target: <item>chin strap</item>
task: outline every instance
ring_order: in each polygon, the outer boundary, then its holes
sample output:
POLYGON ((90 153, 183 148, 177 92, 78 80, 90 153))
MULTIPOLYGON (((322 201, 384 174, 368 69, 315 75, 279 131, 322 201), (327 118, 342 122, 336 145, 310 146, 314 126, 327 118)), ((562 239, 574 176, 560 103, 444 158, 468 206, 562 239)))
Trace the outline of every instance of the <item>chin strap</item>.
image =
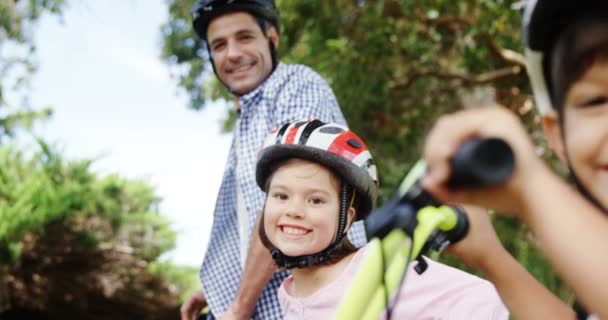
POLYGON ((608 208, 603 207, 603 206, 596 197, 595 197, 583 186, 572 167, 569 165, 569 169, 571 173, 571 178, 573 181, 577 189, 582 196, 589 201, 597 208, 601 210, 604 214, 608 215, 608 208))
POLYGON ((570 173, 570 177, 576 188, 582 196, 593 204, 597 208, 601 210, 604 214, 608 215, 608 208, 606 208, 600 203, 598 199, 591 194, 588 189, 584 187, 577 175, 572 165, 568 155, 566 152, 566 159, 567 167, 570 173))
MULTIPOLYGON (((583 197, 592 203, 595 207, 599 209, 606 215, 608 215, 608 209, 601 204, 598 199, 591 194, 588 189, 584 187, 577 175, 574 169, 570 160, 569 154, 565 151, 566 161, 567 167, 570 173, 570 177, 576 188, 583 197)), ((564 125, 563 116, 561 113, 560 116, 559 125, 563 128, 564 125)), ((565 141, 565 130, 562 130, 561 134, 562 136, 562 140, 565 141)))
POLYGON ((342 240, 346 235, 345 231, 347 222, 348 210, 353 204, 354 200, 354 194, 351 187, 342 180, 340 195, 340 211, 338 221, 337 235, 335 240, 325 249, 320 252, 315 254, 298 256, 294 257, 285 255, 278 249, 274 246, 270 251, 271 255, 275 262, 279 267, 283 267, 287 269, 298 268, 305 268, 311 266, 329 263, 331 258, 336 252, 342 248, 342 240))
POLYGON ((306 268, 306 267, 328 263, 336 251, 342 247, 341 242, 336 242, 338 243, 334 243, 324 250, 316 254, 309 255, 305 255, 294 257, 288 256, 284 254, 276 248, 274 248, 270 251, 271 255, 275 262, 279 267, 283 267, 287 269, 300 268, 306 268))

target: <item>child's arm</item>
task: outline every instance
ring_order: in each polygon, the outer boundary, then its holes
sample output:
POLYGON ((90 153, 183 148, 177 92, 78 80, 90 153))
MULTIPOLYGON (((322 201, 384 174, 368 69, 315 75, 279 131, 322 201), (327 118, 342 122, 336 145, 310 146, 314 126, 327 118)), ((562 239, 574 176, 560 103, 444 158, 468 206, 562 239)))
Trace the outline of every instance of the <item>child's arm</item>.
POLYGON ((448 249, 449 252, 457 256, 467 264, 478 269, 484 273, 488 279, 496 288, 501 298, 509 310, 513 318, 518 319, 575 319, 575 312, 555 296, 532 277, 503 247, 495 233, 489 217, 483 209, 475 207, 467 207, 466 209, 470 224, 469 234, 465 238, 448 249))
POLYGON ((552 264, 586 307, 603 318, 608 318, 608 274, 605 270, 608 263, 608 251, 602 247, 608 243, 608 218, 550 171, 535 154, 533 146, 516 116, 502 108, 472 109, 443 117, 428 136, 425 148, 425 159, 431 171, 423 182, 424 187, 442 201, 449 203, 470 203, 496 209, 499 212, 507 212, 516 214, 528 224, 537 235, 541 248, 552 264), (514 151, 516 160, 516 167, 510 181, 501 186, 456 192, 445 188, 445 182, 449 174, 449 159, 462 142, 473 136, 502 138, 510 144, 514 151))
POLYGON ((605 247, 608 242, 608 218, 573 189, 555 176, 550 176, 547 181, 541 180, 535 182, 534 186, 553 196, 542 202, 530 200, 525 201, 528 205, 524 219, 536 234, 542 250, 554 267, 573 290, 580 301, 592 313, 599 315, 601 319, 608 319, 608 274, 605 269, 608 264, 608 251, 605 247))

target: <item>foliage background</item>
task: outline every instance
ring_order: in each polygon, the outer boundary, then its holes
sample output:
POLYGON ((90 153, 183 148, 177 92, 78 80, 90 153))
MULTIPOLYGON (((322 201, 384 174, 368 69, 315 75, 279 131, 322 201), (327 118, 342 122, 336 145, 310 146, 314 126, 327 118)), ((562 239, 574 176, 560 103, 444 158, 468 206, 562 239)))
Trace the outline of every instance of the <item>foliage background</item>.
POLYGON ((0 319, 179 319, 179 306, 184 296, 198 286, 197 270, 178 266, 159 260, 160 255, 174 247, 176 235, 170 228, 170 223, 158 210, 160 199, 148 181, 128 180, 117 175, 101 176, 91 170, 92 160, 66 160, 62 151, 40 137, 33 146, 24 147, 16 142, 16 138, 31 128, 33 124, 51 117, 51 109, 43 106, 32 106, 30 81, 38 66, 33 36, 40 17, 46 14, 61 15, 67 4, 64 0, 0 0, 0 319), (9 91, 11 97, 10 102, 6 95, 9 91))

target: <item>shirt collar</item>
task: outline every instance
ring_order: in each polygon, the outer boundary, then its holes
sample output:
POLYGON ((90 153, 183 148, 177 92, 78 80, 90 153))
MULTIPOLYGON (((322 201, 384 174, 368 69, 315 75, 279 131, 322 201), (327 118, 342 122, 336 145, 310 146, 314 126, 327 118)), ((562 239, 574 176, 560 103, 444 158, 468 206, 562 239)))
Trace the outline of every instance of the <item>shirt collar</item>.
POLYGON ((268 84, 273 82, 275 78, 277 78, 279 73, 279 69, 283 69, 283 63, 279 63, 277 67, 259 86, 250 92, 239 97, 240 105, 240 114, 247 111, 252 104, 253 101, 258 101, 256 97, 264 95, 265 90, 268 86, 268 84))

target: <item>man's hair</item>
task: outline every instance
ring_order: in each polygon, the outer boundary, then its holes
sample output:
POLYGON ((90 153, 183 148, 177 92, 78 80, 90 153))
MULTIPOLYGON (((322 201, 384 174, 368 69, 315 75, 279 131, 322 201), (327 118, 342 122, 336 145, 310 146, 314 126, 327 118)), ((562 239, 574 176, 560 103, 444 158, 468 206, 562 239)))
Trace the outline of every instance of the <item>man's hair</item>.
MULTIPOLYGON (((341 244, 337 251, 324 263, 327 264, 332 264, 336 263, 349 254, 358 250, 350 241, 346 235, 341 240, 341 244)), ((262 243, 267 249, 271 250, 275 247, 270 241, 265 231, 264 222, 265 201, 261 213, 262 217, 258 226, 258 232, 262 243)), ((270 174, 267 180, 266 179, 264 190, 266 194, 266 199, 268 196, 268 192, 270 184, 276 171, 287 162, 295 158, 289 158, 274 163, 270 168, 270 174)), ((351 207, 355 208, 355 216, 352 221, 350 227, 353 224, 359 211, 360 201, 360 194, 355 194, 351 207)), ((328 168, 323 166, 328 169, 333 176, 340 181, 344 181, 328 168)))
POLYGON ((549 81, 548 86, 553 106, 563 120, 563 111, 566 97, 568 91, 595 63, 608 61, 608 22, 604 16, 591 14, 583 16, 567 28, 560 34, 553 48, 545 61, 544 71, 549 73, 544 76, 549 81))
POLYGON ((252 15, 261 29, 263 34, 267 37, 267 33, 270 28, 271 27, 275 27, 272 23, 267 20, 263 18, 252 15))

